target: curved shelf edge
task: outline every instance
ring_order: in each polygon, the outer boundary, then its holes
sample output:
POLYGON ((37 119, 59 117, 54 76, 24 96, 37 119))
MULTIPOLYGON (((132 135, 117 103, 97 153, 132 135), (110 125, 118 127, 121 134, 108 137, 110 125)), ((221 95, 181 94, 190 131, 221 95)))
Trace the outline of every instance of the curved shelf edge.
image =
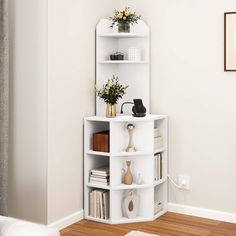
POLYGON ((144 184, 140 185, 136 184, 128 185, 122 184, 120 185, 119 185, 111 187, 112 190, 125 190, 136 189, 140 189, 153 187, 153 184, 144 184))
POLYGON ((89 187, 97 188, 102 189, 110 190, 110 188, 111 190, 110 185, 95 184, 91 183, 87 183, 86 186, 89 187))

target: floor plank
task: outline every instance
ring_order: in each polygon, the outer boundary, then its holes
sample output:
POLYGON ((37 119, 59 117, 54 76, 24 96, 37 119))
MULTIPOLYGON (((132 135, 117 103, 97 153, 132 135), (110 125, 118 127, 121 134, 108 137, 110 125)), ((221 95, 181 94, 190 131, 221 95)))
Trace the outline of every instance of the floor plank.
POLYGON ((236 224, 232 224, 224 222, 217 221, 196 217, 173 213, 168 212, 155 221, 149 222, 127 224, 117 225, 112 225, 104 224, 86 220, 83 220, 70 226, 67 228, 61 231, 61 236, 123 236, 127 233, 133 230, 137 230, 162 236, 236 236, 236 224))

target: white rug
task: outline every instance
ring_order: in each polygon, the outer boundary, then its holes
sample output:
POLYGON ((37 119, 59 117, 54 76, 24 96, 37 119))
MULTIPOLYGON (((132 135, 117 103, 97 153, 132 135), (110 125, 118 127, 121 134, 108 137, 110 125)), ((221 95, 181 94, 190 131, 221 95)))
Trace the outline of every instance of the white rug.
POLYGON ((126 236, 157 236, 159 235, 146 233, 144 232, 136 231, 132 231, 125 235, 126 236))

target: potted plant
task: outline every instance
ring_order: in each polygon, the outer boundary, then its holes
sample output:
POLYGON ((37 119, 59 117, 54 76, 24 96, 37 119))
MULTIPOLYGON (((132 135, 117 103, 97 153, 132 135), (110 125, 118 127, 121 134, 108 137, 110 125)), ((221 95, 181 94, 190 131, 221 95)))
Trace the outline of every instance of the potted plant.
POLYGON ((116 78, 113 74, 113 78, 108 80, 103 86, 101 89, 96 88, 96 92, 98 96, 99 97, 104 100, 104 101, 107 105, 106 113, 106 117, 113 118, 111 117, 116 117, 116 105, 119 99, 123 97, 125 93, 125 91, 128 87, 129 86, 124 86, 118 83, 118 75, 116 78))
POLYGON ((118 32, 121 33, 129 33, 130 31, 130 24, 137 24, 138 20, 142 17, 141 16, 136 14, 135 12, 131 12, 129 7, 127 7, 123 10, 115 10, 114 12, 114 16, 112 17, 110 17, 110 19, 112 22, 111 27, 113 28, 114 25, 117 25, 118 27, 118 32))

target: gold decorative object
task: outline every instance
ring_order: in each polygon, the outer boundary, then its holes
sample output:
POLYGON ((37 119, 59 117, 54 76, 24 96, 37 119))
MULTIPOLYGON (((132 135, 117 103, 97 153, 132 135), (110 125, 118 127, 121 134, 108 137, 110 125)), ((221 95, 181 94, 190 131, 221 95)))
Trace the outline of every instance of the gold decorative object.
POLYGON ((129 144, 127 148, 126 147, 126 152, 136 152, 136 150, 133 144, 133 131, 135 127, 133 124, 128 124, 127 127, 127 129, 129 133, 129 144))
POLYGON ((112 104, 108 103, 107 105, 106 112, 106 117, 111 118, 117 117, 116 116, 116 104, 112 104))
POLYGON ((130 167, 131 165, 131 161, 129 160, 127 161, 126 162, 127 166, 127 170, 125 174, 124 175, 124 184, 128 185, 132 185, 133 181, 133 178, 130 167))

